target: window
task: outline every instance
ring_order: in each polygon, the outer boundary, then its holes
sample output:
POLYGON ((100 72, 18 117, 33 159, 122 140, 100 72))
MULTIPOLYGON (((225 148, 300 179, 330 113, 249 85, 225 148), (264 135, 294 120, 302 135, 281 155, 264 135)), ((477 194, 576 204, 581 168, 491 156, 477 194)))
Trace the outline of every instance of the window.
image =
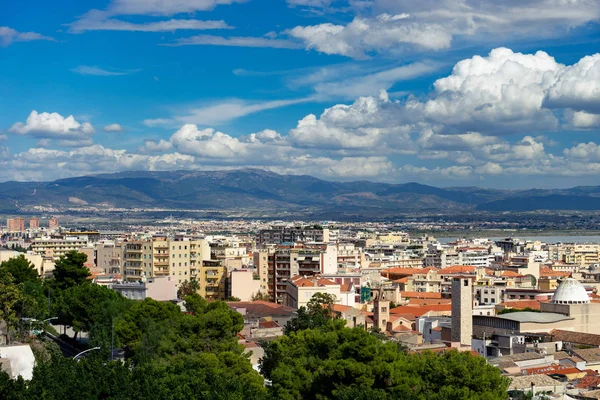
POLYGON ((465 287, 468 286, 468 280, 464 280, 463 283, 463 284, 465 287))
POLYGON ((382 307, 381 310, 382 314, 383 313, 387 312, 387 307, 382 307))

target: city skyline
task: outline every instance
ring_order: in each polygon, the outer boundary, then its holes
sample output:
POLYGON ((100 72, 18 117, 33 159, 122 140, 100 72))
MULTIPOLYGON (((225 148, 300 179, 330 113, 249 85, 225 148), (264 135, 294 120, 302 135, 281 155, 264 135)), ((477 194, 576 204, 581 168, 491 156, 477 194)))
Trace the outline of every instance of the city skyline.
POLYGON ((597 137, 600 127, 600 95, 599 10, 595 1, 530 0, 514 5, 497 5, 490 1, 441 2, 300 0, 277 1, 189 0, 168 3, 131 0, 62 3, 60 7, 43 2, 6 4, 0 24, 0 59, 0 104, 0 180, 47 180, 89 174, 130 170, 168 170, 238 168, 251 167, 291 174, 306 174, 329 180, 366 180, 399 183, 414 181, 437 186, 472 185, 505 188, 556 188, 598 184, 594 177, 600 166, 600 149, 597 137))

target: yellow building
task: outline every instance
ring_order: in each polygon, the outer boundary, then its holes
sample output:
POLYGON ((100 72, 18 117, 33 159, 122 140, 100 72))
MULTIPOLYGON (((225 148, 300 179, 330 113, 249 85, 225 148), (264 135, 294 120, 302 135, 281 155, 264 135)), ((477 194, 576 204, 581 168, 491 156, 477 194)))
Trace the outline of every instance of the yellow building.
POLYGON ((200 287, 199 294, 204 298, 208 300, 213 300, 224 299, 226 296, 226 280, 227 268, 221 265, 220 261, 212 260, 207 261, 203 261, 199 273, 196 278, 200 287))

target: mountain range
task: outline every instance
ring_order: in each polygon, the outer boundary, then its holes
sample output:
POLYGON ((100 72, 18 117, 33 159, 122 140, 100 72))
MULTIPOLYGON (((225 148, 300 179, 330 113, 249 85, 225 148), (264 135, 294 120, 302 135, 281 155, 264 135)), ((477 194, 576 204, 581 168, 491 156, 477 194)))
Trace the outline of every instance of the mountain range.
POLYGON ((189 210, 213 210, 250 209, 271 212, 289 211, 295 213, 306 211, 311 213, 382 214, 396 214, 416 212, 428 212, 445 213, 472 211, 485 211, 494 212, 548 210, 600 210, 600 186, 578 187, 567 189, 504 190, 473 187, 455 187, 441 188, 414 183, 393 184, 364 181, 342 182, 328 181, 305 175, 282 175, 258 169, 241 169, 222 171, 152 171, 126 172, 61 179, 51 182, 0 182, 0 212, 13 212, 23 208, 30 209, 34 206, 49 206, 57 208, 87 206, 130 208, 155 208, 189 210))

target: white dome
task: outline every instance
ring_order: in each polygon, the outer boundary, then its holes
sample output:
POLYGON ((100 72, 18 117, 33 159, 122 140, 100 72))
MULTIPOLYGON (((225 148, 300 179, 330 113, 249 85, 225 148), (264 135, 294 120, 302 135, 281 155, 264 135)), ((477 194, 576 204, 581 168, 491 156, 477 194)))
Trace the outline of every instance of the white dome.
POLYGON ((589 297, 585 289, 581 283, 575 279, 571 278, 567 278, 562 281, 556 290, 552 298, 552 303, 559 304, 577 304, 590 303, 589 297))

